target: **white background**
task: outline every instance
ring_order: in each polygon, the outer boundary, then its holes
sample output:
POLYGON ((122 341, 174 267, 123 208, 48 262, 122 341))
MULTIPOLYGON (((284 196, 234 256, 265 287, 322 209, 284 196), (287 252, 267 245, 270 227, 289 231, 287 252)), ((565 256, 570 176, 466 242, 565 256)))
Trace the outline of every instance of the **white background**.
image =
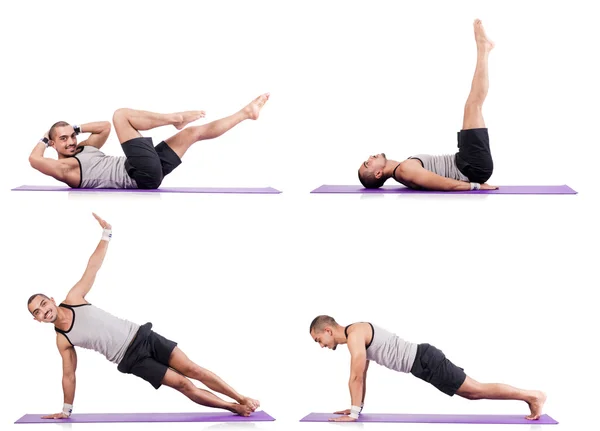
MULTIPOLYGON (((597 273, 598 65, 598 25, 590 2, 289 2, 170 2, 14 2, 2 5, 1 113, 4 153, 2 180, 3 393, 2 424, 7 426, 26 413, 54 413, 62 408, 61 369, 52 327, 34 322, 24 307, 29 294, 42 290, 61 301, 80 276, 102 232, 89 213, 94 210, 114 225, 114 239, 89 301, 115 314, 141 323, 152 321, 157 332, 176 341, 193 360, 217 373, 243 393, 257 398, 277 422, 252 424, 114 424, 117 429, 324 429, 331 424, 298 424, 298 420, 312 411, 332 411, 350 406, 347 385, 350 359, 344 346, 335 352, 320 350, 307 333, 313 316, 327 312, 344 324, 368 319, 411 341, 433 343, 476 379, 547 391, 546 412, 561 422, 559 429, 582 429, 594 420, 597 384, 597 273), (258 121, 244 123, 216 141, 199 143, 186 154, 183 164, 164 181, 163 186, 271 186, 284 191, 281 195, 202 195, 34 193, 8 191, 21 184, 57 184, 28 167, 27 156, 44 131, 57 119, 77 123, 109 119, 120 106, 165 112, 204 108, 209 121, 232 113, 266 90, 272 94, 258 121), (320 184, 357 184, 357 166, 369 154, 382 151, 397 161, 417 152, 453 153, 476 60, 471 23, 478 16, 497 45, 490 57, 490 89, 484 110, 496 165, 490 184, 567 184, 581 193, 575 196, 411 196, 309 195, 320 184)), ((204 410, 167 387, 155 392, 147 382, 121 374, 98 353, 80 350, 75 412, 174 412, 204 410)), ((509 401, 472 401, 447 397, 419 379, 372 366, 369 372, 366 412, 527 414, 526 404, 509 401)), ((110 154, 122 154, 114 131, 103 149, 110 154)), ((166 127, 151 132, 157 142, 176 131, 166 127)), ((403 429, 450 429, 448 425, 405 425, 403 429)), ((397 425, 367 425, 368 429, 396 429, 397 425)), ((106 423, 76 428, 106 429, 106 423)))

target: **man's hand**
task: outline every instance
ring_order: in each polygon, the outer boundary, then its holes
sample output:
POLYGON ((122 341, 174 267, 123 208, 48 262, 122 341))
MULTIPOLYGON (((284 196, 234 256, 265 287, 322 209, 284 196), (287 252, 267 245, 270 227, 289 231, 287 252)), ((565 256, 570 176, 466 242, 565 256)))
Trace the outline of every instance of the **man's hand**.
POLYGON ((495 190, 499 188, 498 186, 493 186, 486 183, 484 183, 480 185, 480 190, 495 190))
POLYGON ((43 416, 42 419, 67 419, 70 417, 65 414, 66 413, 60 412, 62 413, 59 413, 43 416))
POLYGON ((92 213, 95 219, 99 222, 100 226, 104 229, 112 229, 111 225, 107 222, 94 213, 92 213))
POLYGON ((350 409, 347 409, 343 410, 334 412, 334 414, 347 415, 348 415, 352 412, 351 411, 350 409))
POLYGON ((334 422, 353 422, 358 420, 347 415, 345 415, 343 416, 332 418, 330 418, 329 421, 334 422))

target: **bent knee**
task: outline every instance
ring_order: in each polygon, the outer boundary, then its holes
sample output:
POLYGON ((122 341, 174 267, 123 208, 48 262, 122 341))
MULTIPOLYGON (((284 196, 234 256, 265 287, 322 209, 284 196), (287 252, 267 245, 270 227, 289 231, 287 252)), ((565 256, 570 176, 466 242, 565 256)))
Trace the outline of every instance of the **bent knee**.
POLYGON ((113 124, 116 123, 120 122, 124 120, 127 120, 129 113, 131 110, 128 108, 120 108, 113 112, 113 124))

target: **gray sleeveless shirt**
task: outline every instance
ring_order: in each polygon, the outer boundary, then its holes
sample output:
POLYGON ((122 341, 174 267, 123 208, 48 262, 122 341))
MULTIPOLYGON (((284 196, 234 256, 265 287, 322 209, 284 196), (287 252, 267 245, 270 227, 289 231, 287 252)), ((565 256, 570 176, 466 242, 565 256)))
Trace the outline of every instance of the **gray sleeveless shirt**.
POLYGON ((412 159, 417 159, 421 161, 424 168, 438 175, 456 180, 469 182, 468 177, 461 173, 456 164, 456 154, 435 155, 420 154, 410 157, 412 159))
POLYGON ((81 179, 80 188, 111 188, 126 189, 137 188, 137 184, 127 173, 125 168, 126 156, 108 156, 93 146, 83 146, 82 151, 74 156, 79 162, 81 170, 81 179))
POLYGON ((137 333, 139 325, 114 316, 90 304, 74 305, 61 304, 58 306, 70 309, 73 313, 73 320, 71 326, 66 332, 55 328, 56 332, 63 334, 73 346, 94 350, 102 354, 110 361, 114 363, 119 364, 131 342, 137 333))
POLYGON ((373 335, 371 343, 366 347, 367 359, 375 362, 378 364, 395 371, 409 373, 415 360, 417 349, 417 344, 406 341, 380 327, 370 324, 373 330, 373 335))

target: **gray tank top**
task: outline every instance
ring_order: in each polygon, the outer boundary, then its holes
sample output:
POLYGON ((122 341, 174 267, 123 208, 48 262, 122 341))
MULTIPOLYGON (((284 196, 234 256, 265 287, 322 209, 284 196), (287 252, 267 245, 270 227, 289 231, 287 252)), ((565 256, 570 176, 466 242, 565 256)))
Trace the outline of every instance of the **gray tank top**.
POLYGON ((438 175, 456 180, 469 182, 468 177, 461 173, 456 164, 456 154, 436 155, 419 154, 409 158, 412 159, 417 159, 421 161, 425 169, 426 169, 438 175))
POLYGON ((368 360, 372 360, 378 364, 395 371, 409 373, 414 363, 417 351, 417 344, 406 341, 382 328, 374 325, 370 324, 373 330, 372 342, 368 345, 366 351, 368 360))
POLYGON ((137 188, 136 182, 127 173, 125 168, 126 156, 108 156, 93 146, 83 146, 82 151, 74 156, 79 162, 81 170, 81 179, 80 188, 113 188, 124 189, 137 188))
POLYGON ((74 305, 61 304, 58 306, 70 309, 73 313, 73 320, 71 326, 66 332, 55 328, 57 332, 63 334, 73 346, 94 350, 102 354, 110 361, 114 363, 119 364, 131 342, 137 333, 140 325, 128 321, 114 316, 90 304, 74 305))

